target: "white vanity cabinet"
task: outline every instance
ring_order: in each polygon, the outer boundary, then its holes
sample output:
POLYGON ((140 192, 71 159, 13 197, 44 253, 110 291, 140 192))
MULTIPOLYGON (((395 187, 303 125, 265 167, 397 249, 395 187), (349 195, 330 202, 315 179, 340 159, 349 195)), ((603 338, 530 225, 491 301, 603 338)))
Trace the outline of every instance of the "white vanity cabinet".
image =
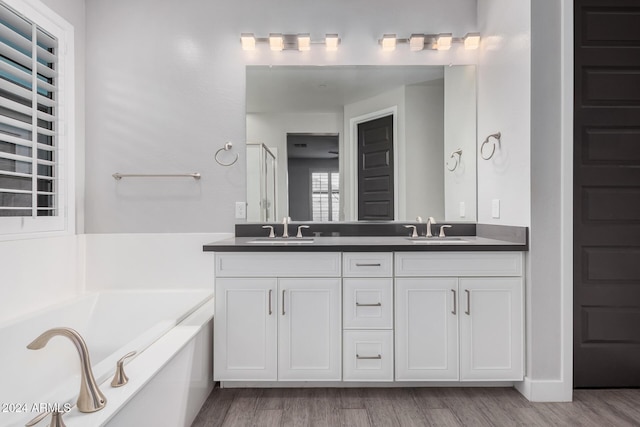
POLYGON ((343 254, 343 328, 343 381, 393 381, 394 360, 393 337, 393 254, 389 252, 356 252, 343 254))
POLYGON ((215 254, 216 270, 215 292, 216 304, 214 327, 214 380, 229 381, 341 381, 341 358, 342 354, 341 337, 341 265, 339 253, 300 253, 294 252, 280 253, 264 252, 246 253, 227 252, 215 254))
POLYGON ((396 253, 395 285, 396 289, 396 381, 452 380, 469 381, 522 380, 524 373, 523 348, 523 254, 519 252, 416 252, 412 253, 396 253))

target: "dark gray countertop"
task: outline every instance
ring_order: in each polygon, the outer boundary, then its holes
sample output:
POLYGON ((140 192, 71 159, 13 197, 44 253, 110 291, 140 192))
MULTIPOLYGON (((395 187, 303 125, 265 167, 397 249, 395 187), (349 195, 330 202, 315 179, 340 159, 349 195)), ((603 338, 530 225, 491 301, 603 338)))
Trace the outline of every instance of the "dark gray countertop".
POLYGON ((286 239, 276 238, 266 243, 247 243, 259 238, 255 237, 237 237, 204 245, 202 249, 206 252, 363 252, 393 252, 416 251, 528 251, 527 241, 509 241, 477 236, 457 236, 443 239, 437 238, 422 238, 418 240, 410 240, 404 236, 338 236, 336 237, 313 237, 313 243, 296 243, 297 238, 293 237, 286 239))

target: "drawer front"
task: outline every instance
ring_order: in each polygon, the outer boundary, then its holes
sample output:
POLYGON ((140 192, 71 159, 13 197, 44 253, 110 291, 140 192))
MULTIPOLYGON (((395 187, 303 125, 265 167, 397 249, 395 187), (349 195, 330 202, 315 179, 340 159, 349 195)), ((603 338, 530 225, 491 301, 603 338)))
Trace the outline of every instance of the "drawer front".
POLYGON ((392 277, 393 273, 393 258, 392 253, 343 253, 344 271, 344 277, 392 277))
POLYGON ((391 329, 393 326, 393 282, 391 278, 345 278, 343 281, 343 327, 346 329, 391 329))
POLYGON ((426 253, 410 252, 400 252, 395 254, 396 277, 447 276, 467 277, 472 276, 521 276, 523 272, 524 257, 522 252, 430 252, 426 253))
POLYGON ((341 277, 341 262, 340 253, 330 252, 306 252, 302 253, 294 252, 245 252, 239 253, 226 252, 215 254, 215 271, 216 277, 341 277))
POLYGON ((348 330, 343 332, 343 381, 393 381, 393 335, 392 331, 358 331, 348 330))

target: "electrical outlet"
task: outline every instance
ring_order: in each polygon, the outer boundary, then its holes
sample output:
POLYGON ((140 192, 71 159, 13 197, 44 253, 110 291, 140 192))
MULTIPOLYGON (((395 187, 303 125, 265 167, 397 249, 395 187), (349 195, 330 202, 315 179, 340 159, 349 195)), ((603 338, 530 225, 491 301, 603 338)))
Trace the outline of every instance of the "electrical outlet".
POLYGON ((465 202, 463 201, 462 200, 459 204, 459 214, 460 218, 464 218, 466 215, 466 211, 465 202))
POLYGON ((235 205, 235 218, 238 219, 246 219, 246 202, 236 202, 235 205))
POLYGON ((500 199, 492 199, 492 218, 500 218, 500 199))

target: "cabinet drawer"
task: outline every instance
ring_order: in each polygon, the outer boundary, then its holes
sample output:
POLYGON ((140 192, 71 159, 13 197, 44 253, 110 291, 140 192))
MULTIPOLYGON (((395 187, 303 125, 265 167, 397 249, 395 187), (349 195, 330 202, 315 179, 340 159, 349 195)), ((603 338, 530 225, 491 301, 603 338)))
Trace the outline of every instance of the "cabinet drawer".
POLYGON ((215 271, 216 277, 341 277, 340 253, 330 252, 307 252, 303 253, 291 252, 245 252, 241 253, 226 252, 215 254, 215 271))
POLYGON ((393 258, 392 253, 343 253, 344 271, 344 277, 392 277, 393 271, 393 258))
POLYGON ((357 331, 349 330, 343 332, 343 381, 393 381, 393 335, 392 331, 357 331))
POLYGON ((395 254, 396 277, 442 276, 454 276, 458 277, 471 276, 521 276, 523 272, 523 264, 524 260, 522 252, 430 252, 426 253, 408 252, 400 252, 395 254))
POLYGON ((343 281, 343 327, 346 329, 391 329, 393 325, 393 283, 391 278, 345 278, 343 281))

